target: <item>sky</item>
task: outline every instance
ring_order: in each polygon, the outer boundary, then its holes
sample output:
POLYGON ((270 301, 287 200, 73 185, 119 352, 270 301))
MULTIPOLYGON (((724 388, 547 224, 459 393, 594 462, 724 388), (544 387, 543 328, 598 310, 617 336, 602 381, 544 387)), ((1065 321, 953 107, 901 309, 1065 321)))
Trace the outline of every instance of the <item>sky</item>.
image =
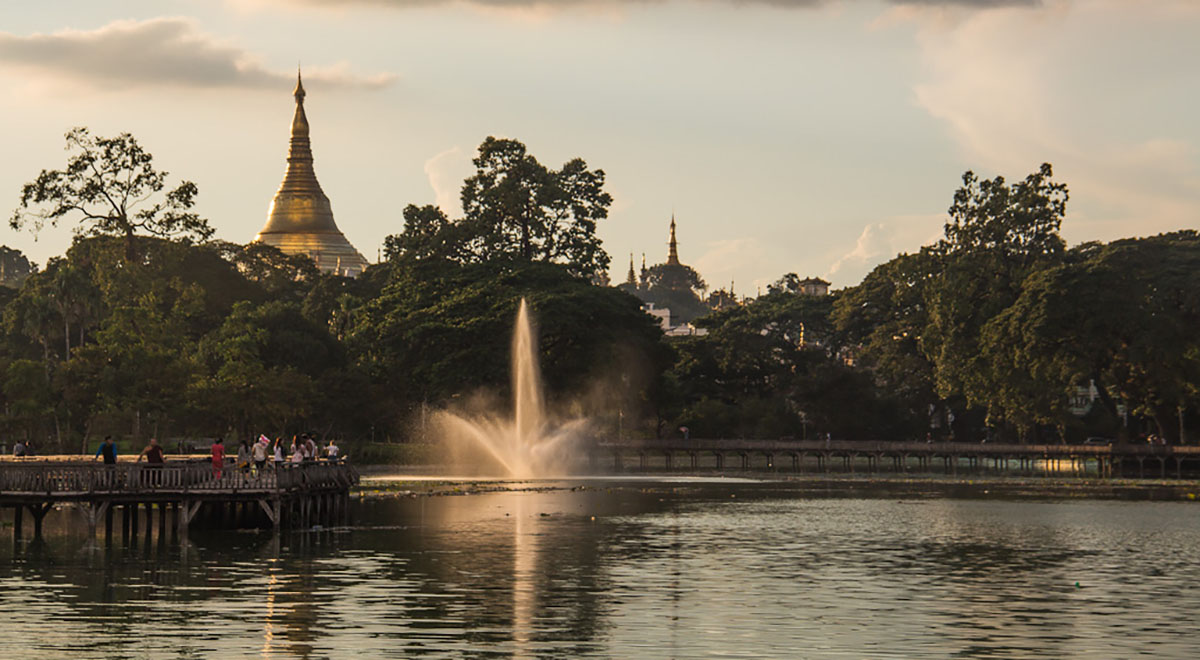
MULTIPOLYGON (((199 186, 198 209, 225 241, 249 242, 261 228, 284 171, 297 63, 303 67, 316 170, 342 232, 372 261, 386 236, 401 231, 404 205, 435 203, 457 218, 459 190, 475 148, 489 135, 519 139, 542 163, 556 167, 576 156, 605 171, 614 203, 598 231, 613 259, 612 278, 623 281, 631 253, 653 264, 665 261, 670 217, 677 218, 680 259, 696 268, 711 286, 752 296, 785 273, 825 277, 837 288, 855 285, 876 265, 938 239, 963 171, 1018 180, 1048 161, 1071 192, 1063 233, 1070 244, 1200 227, 1200 2, 1187 0, 289 0, 64 0, 42 3, 5 3, 0 14, 0 211, 16 208, 21 186, 43 169, 65 166, 63 133, 79 125, 105 136, 130 131, 155 157, 156 165, 199 186)), ((3 241, 41 264, 69 247, 73 221, 37 234, 3 227, 3 241)))

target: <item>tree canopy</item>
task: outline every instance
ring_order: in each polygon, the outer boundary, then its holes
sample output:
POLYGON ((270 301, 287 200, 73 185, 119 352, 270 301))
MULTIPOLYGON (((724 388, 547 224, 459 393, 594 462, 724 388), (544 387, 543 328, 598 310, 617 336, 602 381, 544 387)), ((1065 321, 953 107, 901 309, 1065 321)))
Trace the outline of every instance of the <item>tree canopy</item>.
POLYGON ((571 273, 586 277, 600 277, 608 268, 609 260, 596 233, 597 222, 607 217, 612 198, 604 189, 605 171, 591 170, 581 158, 572 159, 556 170, 543 166, 518 140, 489 137, 481 144, 473 161, 477 171, 463 182, 461 198, 465 217, 452 221, 438 207, 409 205, 404 211, 404 232, 387 238, 385 245, 389 258, 442 259, 460 263, 555 263, 566 267, 571 273))
POLYGON ((406 206, 403 231, 386 239, 388 259, 352 279, 320 272, 309 258, 262 245, 211 241, 211 229, 190 211, 196 189, 185 182, 172 191, 133 137, 96 138, 79 128, 67 137, 73 154, 65 171, 46 171, 24 189, 13 226, 34 226, 76 214, 83 229, 67 252, 38 268, 13 249, 0 249, 0 427, 6 432, 72 449, 100 435, 187 437, 314 430, 356 438, 419 438, 424 411, 481 396, 508 398, 510 336, 519 300, 526 298, 538 318, 541 364, 552 404, 595 419, 597 436, 656 436, 686 425, 694 437, 802 437, 825 433, 849 439, 912 439, 932 432, 943 438, 1059 441, 1092 433, 1129 439, 1152 431, 1174 442, 1187 441, 1200 413, 1200 236, 1191 231, 1067 247, 1060 234, 1068 192, 1047 164, 1016 184, 966 173, 952 200, 942 240, 879 265, 857 285, 826 295, 809 295, 794 272, 783 275, 755 300, 725 298, 715 312, 699 300, 705 284, 697 271, 677 263, 655 265, 630 287, 598 284, 608 261, 595 232, 610 203, 602 174, 575 158, 556 170, 544 167, 515 140, 486 139, 463 189, 464 218, 451 219, 435 206, 406 206), (667 338, 637 297, 650 300, 699 327, 699 334, 667 338), (1072 403, 1081 391, 1095 394, 1085 416, 1072 403))
POLYGON ((198 190, 194 183, 185 180, 172 190, 166 190, 167 172, 154 169, 152 155, 143 149, 132 135, 123 133, 111 138, 92 135, 87 128, 73 128, 66 135, 67 150, 72 154, 63 170, 42 170, 34 181, 23 185, 18 206, 10 220, 10 227, 18 230, 28 225, 38 232, 47 222, 55 226, 63 217, 78 215, 80 231, 88 235, 124 236, 127 261, 136 261, 134 235, 143 233, 160 237, 181 237, 205 240, 214 233, 206 221, 191 210, 198 190))

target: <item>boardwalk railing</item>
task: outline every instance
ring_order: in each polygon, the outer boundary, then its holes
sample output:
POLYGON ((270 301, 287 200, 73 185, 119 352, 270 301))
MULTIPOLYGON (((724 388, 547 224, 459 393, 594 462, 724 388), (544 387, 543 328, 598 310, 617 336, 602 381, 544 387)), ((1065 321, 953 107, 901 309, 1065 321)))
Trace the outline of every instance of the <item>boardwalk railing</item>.
POLYGON ((88 461, 55 461, 51 462, 0 462, 0 496, 34 495, 59 499, 83 498, 126 494, 141 497, 156 494, 251 493, 286 493, 294 491, 343 490, 357 483, 359 476, 356 468, 347 464, 316 462, 296 464, 286 463, 259 471, 237 468, 228 464, 216 469, 209 461, 180 461, 161 464, 125 463, 106 465, 88 461))
POLYGON ((828 442, 820 440, 690 439, 648 439, 633 441, 601 441, 598 446, 600 450, 657 451, 715 451, 733 453, 740 451, 785 453, 794 452, 824 452, 887 453, 905 452, 915 454, 925 453, 958 455, 1035 454, 1050 456, 1105 456, 1114 455, 1137 456, 1177 456, 1200 457, 1200 446, 1129 444, 1095 445, 1039 444, 952 443, 862 441, 837 440, 828 442))
POLYGON ((650 456, 660 457, 663 469, 675 469, 677 456, 686 459, 682 466, 698 469, 701 457, 711 458, 718 470, 724 469, 729 457, 735 458, 734 465, 746 470, 752 467, 753 458, 760 457, 768 469, 778 469, 778 458, 790 458, 793 470, 801 472, 807 459, 815 459, 817 471, 829 472, 836 458, 845 471, 854 472, 857 462, 864 461, 869 472, 879 470, 886 461, 892 463, 894 471, 908 472, 911 468, 910 461, 915 461, 917 470, 929 471, 934 460, 943 463, 942 471, 956 474, 961 460, 969 471, 982 471, 989 462, 994 473, 1019 470, 1062 475, 1064 463, 1080 474, 1088 471, 1089 462, 1100 476, 1166 476, 1170 470, 1178 478, 1200 471, 1200 446, 1172 446, 1139 444, 1087 445, 1034 445, 975 443, 934 443, 920 442, 753 440, 736 439, 664 439, 619 442, 601 441, 595 446, 594 453, 611 455, 615 469, 623 471, 625 456, 636 454, 640 470, 652 469, 650 456))

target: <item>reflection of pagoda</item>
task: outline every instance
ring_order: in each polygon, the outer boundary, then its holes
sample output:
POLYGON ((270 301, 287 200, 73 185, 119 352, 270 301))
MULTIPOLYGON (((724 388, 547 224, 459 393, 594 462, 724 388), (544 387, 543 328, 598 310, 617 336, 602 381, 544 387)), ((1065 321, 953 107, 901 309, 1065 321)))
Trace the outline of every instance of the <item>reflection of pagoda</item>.
POLYGON ((296 108, 292 123, 290 144, 285 177, 271 204, 267 222, 255 240, 278 248, 288 254, 304 254, 312 258, 320 270, 350 276, 358 276, 369 263, 349 242, 335 224, 329 199, 323 192, 315 176, 309 138, 309 126, 303 104, 306 95, 298 74, 297 85, 294 92, 296 108))

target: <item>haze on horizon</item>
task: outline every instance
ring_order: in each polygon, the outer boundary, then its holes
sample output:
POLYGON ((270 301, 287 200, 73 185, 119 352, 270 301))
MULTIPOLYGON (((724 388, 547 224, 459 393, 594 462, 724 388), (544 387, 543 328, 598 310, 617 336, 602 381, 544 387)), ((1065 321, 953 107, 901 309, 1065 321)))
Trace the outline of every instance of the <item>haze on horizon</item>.
MULTIPOLYGON (((65 162, 62 135, 75 125, 103 134, 131 131, 172 175, 199 184, 199 209, 225 241, 246 242, 255 237, 284 171, 296 60, 303 62, 316 171, 343 232, 371 260, 386 235, 401 231, 403 205, 435 202, 457 217, 458 190, 475 148, 487 134, 521 139, 542 162, 555 167, 575 155, 606 171, 615 205, 600 229, 616 281, 623 279, 630 252, 663 262, 670 215, 679 221, 680 256, 717 289, 735 280, 738 293, 751 294, 786 272, 824 276, 838 288, 855 284, 876 264, 936 239, 963 170, 1018 179, 1049 161, 1072 192, 1063 234, 1071 244, 1200 227, 1200 68, 1200 4, 1187 0, 1140 3, 1118 0, 690 0, 252 0, 132 0, 121 2, 70 1, 5 7, 0 32, 0 109, 6 157, 0 161, 0 208, 11 211, 24 181, 65 162)), ((3 242, 41 263, 69 247, 71 224, 34 235, 7 229, 3 242)))

